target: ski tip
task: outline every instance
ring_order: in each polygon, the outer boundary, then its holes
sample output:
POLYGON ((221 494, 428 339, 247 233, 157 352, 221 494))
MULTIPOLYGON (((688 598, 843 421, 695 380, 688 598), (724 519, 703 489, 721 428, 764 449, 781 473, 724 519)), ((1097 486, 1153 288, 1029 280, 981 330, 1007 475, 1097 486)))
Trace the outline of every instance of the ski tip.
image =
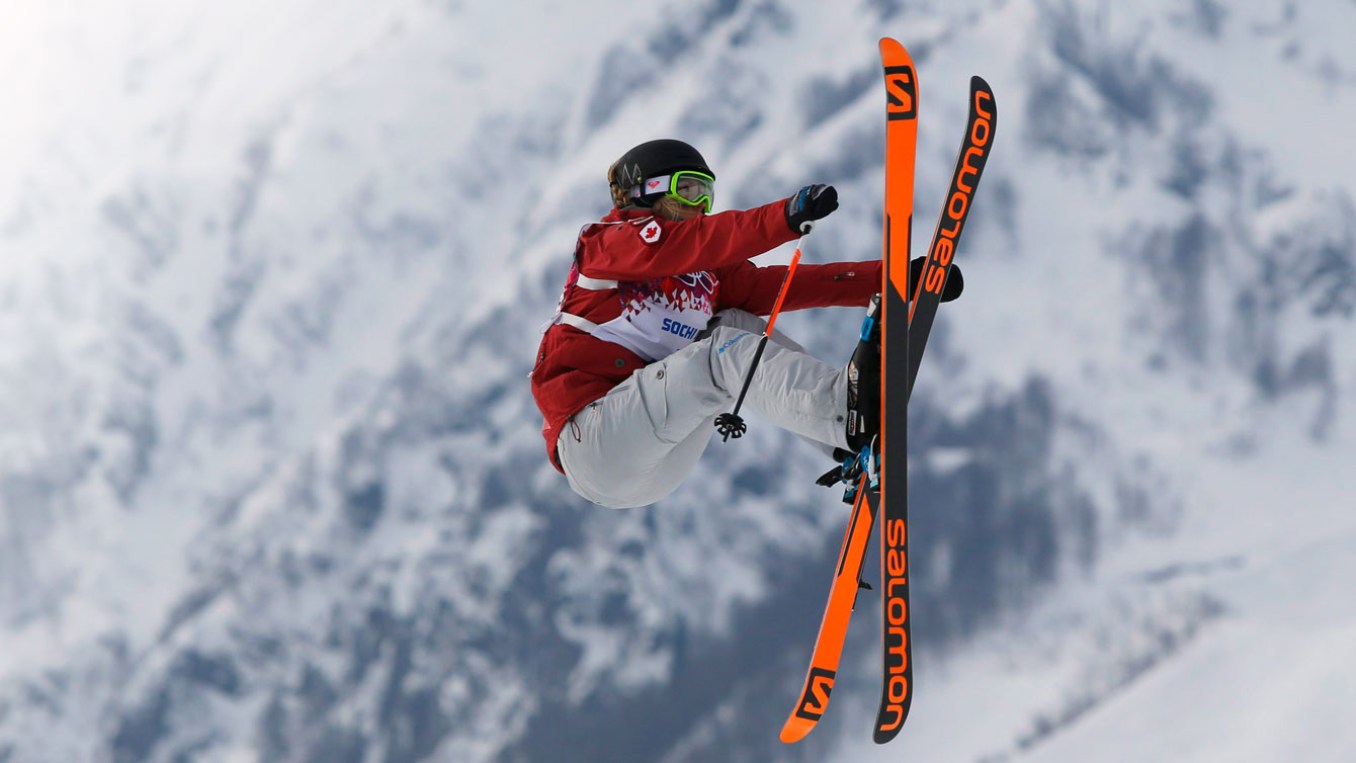
POLYGON ((996 123, 996 100, 993 91, 988 82, 977 75, 973 75, 971 81, 971 108, 972 112, 986 122, 992 140, 992 132, 996 123))
POLYGON ((887 712, 885 707, 882 707, 882 712, 878 716, 873 732, 873 741, 877 744, 883 745, 893 740, 899 733, 908 716, 912 699, 911 694, 904 698, 902 704, 890 707, 887 712))
POLYGON ((782 729, 779 736, 779 740, 783 743, 788 744, 794 744, 805 738, 810 732, 814 728, 815 724, 793 715, 792 717, 787 720, 782 729))

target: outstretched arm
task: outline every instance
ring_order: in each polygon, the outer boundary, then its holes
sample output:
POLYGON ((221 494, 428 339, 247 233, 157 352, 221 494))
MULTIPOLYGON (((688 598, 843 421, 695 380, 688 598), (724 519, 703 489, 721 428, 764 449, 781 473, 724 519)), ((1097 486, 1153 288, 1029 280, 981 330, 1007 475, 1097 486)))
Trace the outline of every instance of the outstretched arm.
MULTIPOLYGON (((800 265, 790 286, 782 310, 790 310, 834 306, 865 306, 873 293, 881 291, 881 261, 863 262, 845 262, 817 265, 800 265)), ((715 272, 720 281, 717 309, 736 307, 758 315, 765 315, 770 312, 786 272, 787 266, 757 267, 748 262, 715 272)), ((941 300, 947 303, 959 297, 964 287, 964 278, 959 266, 953 263, 941 300)), ((911 263, 911 282, 917 284, 925 258, 917 257, 911 263)))
POLYGON ((744 262, 796 238, 787 223, 784 211, 786 199, 749 210, 725 212, 678 221, 666 220, 655 217, 595 227, 582 236, 581 271, 593 279, 640 280, 723 268, 744 262))
MULTIPOLYGON (((873 293, 879 292, 881 283, 881 261, 800 264, 789 287, 782 309, 787 311, 829 306, 865 306, 873 293)), ((759 315, 766 315, 771 311, 787 269, 782 265, 761 267, 746 262, 715 272, 720 281, 716 309, 737 308, 759 315)))

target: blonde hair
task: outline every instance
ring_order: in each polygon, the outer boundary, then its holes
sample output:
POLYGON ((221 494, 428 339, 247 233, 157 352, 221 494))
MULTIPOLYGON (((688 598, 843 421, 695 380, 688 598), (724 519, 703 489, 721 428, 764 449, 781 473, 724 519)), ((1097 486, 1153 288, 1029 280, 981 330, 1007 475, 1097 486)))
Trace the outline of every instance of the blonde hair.
POLYGON ((653 203, 652 208, 656 215, 665 219, 677 221, 697 216, 694 210, 701 210, 701 207, 684 204, 679 200, 665 195, 653 203))
POLYGON ((607 177, 614 207, 618 208, 622 208, 630 205, 631 201, 628 197, 628 189, 623 189, 620 185, 617 179, 617 170, 620 160, 610 166, 607 173, 607 177))

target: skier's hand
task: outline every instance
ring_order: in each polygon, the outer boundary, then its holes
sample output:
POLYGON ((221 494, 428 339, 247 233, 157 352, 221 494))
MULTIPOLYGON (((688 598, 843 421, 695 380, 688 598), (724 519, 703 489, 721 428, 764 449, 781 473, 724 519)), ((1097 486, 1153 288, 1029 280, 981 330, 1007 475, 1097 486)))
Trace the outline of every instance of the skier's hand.
MULTIPOLYGON (((941 297, 941 301, 948 302, 957 299, 963 291, 964 285, 963 275, 958 264, 953 262, 948 273, 941 297)), ((910 284, 916 287, 922 276, 924 264, 927 258, 920 256, 910 261, 910 284)), ((913 299, 911 294, 908 299, 913 299)))
POLYGON ((838 208, 838 197, 836 189, 832 185, 814 184, 800 189, 797 193, 788 199, 785 209, 785 214, 788 225, 795 233, 805 233, 804 224, 821 219, 838 208))

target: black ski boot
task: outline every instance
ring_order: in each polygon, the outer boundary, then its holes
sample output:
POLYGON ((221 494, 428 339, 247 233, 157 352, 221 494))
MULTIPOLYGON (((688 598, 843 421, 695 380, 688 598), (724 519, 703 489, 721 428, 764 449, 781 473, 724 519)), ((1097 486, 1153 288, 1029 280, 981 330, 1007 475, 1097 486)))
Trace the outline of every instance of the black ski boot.
POLYGON ((848 482, 848 492, 844 497, 845 502, 852 503, 855 496, 856 481, 864 469, 870 454, 869 448, 879 431, 881 363, 880 358, 880 294, 875 294, 870 302, 856 349, 847 366, 848 387, 845 431, 850 450, 835 449, 833 456, 838 465, 820 477, 815 483, 828 487, 848 482))
POLYGON ((881 295, 876 294, 872 298, 867 310, 858 344, 847 367, 848 384, 846 434, 850 450, 855 453, 860 452, 869 445, 879 431, 881 367, 880 342, 881 329, 879 319, 881 295))

